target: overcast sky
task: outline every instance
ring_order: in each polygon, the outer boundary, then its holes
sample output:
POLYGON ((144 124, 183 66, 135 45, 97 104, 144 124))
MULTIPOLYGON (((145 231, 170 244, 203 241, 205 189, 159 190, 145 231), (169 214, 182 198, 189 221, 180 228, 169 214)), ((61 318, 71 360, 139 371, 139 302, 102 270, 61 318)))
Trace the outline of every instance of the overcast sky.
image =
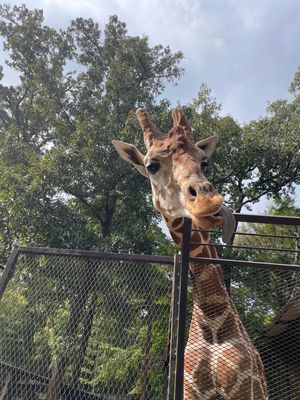
MULTIPOLYGON (((56 28, 65 28, 71 19, 78 17, 90 17, 97 21, 103 29, 110 15, 116 14, 126 24, 130 35, 148 35, 151 45, 160 44, 169 45, 173 51, 181 50, 184 54, 183 66, 186 70, 177 87, 167 86, 164 95, 175 105, 179 102, 183 105, 195 98, 202 82, 212 89, 212 93, 222 105, 222 115, 230 114, 242 124, 264 115, 268 103, 279 98, 289 98, 288 88, 300 63, 300 0, 28 0, 9 2, 18 5, 25 3, 28 8, 40 8, 44 10, 45 23, 56 28)), ((253 211, 266 209, 268 202, 263 201, 254 207, 253 211)), ((13 83, 14 75, 7 75, 5 83, 13 83)), ((300 204, 300 190, 297 190, 296 202, 300 204)), ((0 63, 5 55, 1 54, 0 63)))
POLYGON ((79 16, 93 18, 103 27, 107 23, 109 15, 117 14, 120 20, 127 24, 129 35, 147 35, 152 45, 160 43, 169 46, 174 50, 181 50, 184 54, 183 66, 186 72, 176 87, 168 86, 164 94, 175 105, 178 101, 183 105, 196 97, 201 82, 206 83, 212 90, 213 94, 223 106, 222 114, 230 114, 241 123, 247 122, 264 114, 268 101, 288 97, 288 87, 300 62, 300 0, 86 0, 25 0, 9 2, 13 4, 25 3, 30 8, 43 8, 46 24, 59 28, 65 27, 70 20, 79 16))

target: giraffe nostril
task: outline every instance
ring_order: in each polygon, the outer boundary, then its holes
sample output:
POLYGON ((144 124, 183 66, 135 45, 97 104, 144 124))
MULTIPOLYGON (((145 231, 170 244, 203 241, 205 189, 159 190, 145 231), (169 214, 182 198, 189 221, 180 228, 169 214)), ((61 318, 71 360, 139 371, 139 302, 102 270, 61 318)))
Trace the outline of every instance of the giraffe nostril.
POLYGON ((200 189, 201 193, 208 193, 213 192, 213 187, 211 183, 207 181, 200 184, 200 189))
POLYGON ((189 193, 194 197, 198 196, 197 195, 197 194, 196 190, 192 187, 190 185, 189 189, 189 193))
POLYGON ((192 200, 194 200, 198 195, 202 195, 210 193, 214 192, 213 191, 213 187, 211 183, 207 181, 202 181, 204 182, 197 183, 196 189, 195 186, 189 186, 188 190, 190 195, 192 196, 192 200))

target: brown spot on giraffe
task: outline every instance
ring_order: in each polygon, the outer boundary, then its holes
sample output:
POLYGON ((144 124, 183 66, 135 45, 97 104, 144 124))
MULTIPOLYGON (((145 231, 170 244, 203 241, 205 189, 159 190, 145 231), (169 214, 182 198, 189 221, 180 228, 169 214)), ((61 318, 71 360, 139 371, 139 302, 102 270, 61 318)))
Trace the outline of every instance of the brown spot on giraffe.
POLYGON ((177 218, 172 221, 172 226, 175 231, 177 230, 179 226, 182 226, 182 220, 181 218, 177 218))
POLYGON ((200 327, 201 327, 204 340, 211 344, 213 344, 214 340, 213 339, 213 333, 211 329, 208 325, 200 325, 200 327))
MULTIPOLYGON (((223 276, 220 266, 211 264, 206 265, 190 262, 190 269, 193 285, 193 312, 185 355, 184 400, 267 400, 266 383, 260 358, 243 325, 225 287, 223 276)), ((181 247, 183 218, 188 217, 192 219, 194 228, 201 230, 193 234, 190 252, 191 257, 217 258, 217 251, 211 244, 210 235, 202 230, 212 228, 229 221, 230 212, 223 207, 223 196, 217 193, 203 174, 201 164, 210 159, 217 142, 217 136, 212 136, 195 144, 191 128, 181 110, 177 108, 172 112, 173 126, 168 134, 162 133, 151 121, 146 111, 141 109, 137 111, 137 117, 143 131, 147 152, 144 156, 132 145, 117 141, 112 142, 121 156, 130 163, 142 174, 150 179, 154 207, 162 214, 177 246, 181 247)), ((234 225, 231 220, 231 225, 226 225, 232 230, 234 225)))
POLYGON ((230 399, 231 400, 254 400, 263 398, 265 397, 261 397, 262 393, 257 397, 254 397, 254 394, 252 394, 252 378, 250 377, 246 377, 240 385, 238 389, 233 395, 230 399))
POLYGON ((224 396, 223 396, 220 394, 216 394, 214 395, 207 400, 224 400, 224 396))
POLYGON ((202 304, 201 302, 201 308, 205 317, 210 319, 214 319, 224 314, 224 311, 228 308, 228 304, 224 303, 222 303, 216 304, 207 302, 203 302, 202 304))
POLYGON ((211 369, 211 353, 207 348, 203 347, 198 351, 196 360, 194 356, 194 351, 193 347, 187 346, 185 354, 185 370, 188 377, 187 381, 187 385, 191 391, 195 385, 200 393, 208 390, 212 390, 214 387, 213 377, 211 369))
POLYGON ((217 341, 220 344, 227 342, 239 336, 239 332, 237 324, 236 319, 233 313, 230 313, 227 317, 223 324, 216 333, 217 341))

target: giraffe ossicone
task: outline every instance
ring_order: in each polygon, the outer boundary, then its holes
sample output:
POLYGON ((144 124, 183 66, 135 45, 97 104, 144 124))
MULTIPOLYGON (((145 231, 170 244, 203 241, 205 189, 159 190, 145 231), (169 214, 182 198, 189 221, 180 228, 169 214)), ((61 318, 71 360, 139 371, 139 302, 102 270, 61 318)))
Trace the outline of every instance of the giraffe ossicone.
MULTIPOLYGON (((243 325, 225 286, 221 266, 212 264, 204 265, 190 262, 190 271, 193 287, 193 309, 189 332, 189 336, 185 351, 184 378, 184 400, 264 400, 268 398, 262 362, 243 325)), ((234 215, 223 205, 223 196, 215 191, 211 182, 207 180, 203 173, 203 168, 208 162, 214 150, 218 140, 215 135, 195 143, 190 125, 181 109, 177 107, 172 114, 173 126, 168 134, 161 132, 152 122, 144 109, 138 109, 136 115, 143 131, 147 152, 144 156, 134 145, 114 140, 113 144, 121 157, 131 164, 142 174, 150 179, 154 207, 161 213, 164 218, 176 245, 180 247, 182 239, 183 220, 186 216, 192 219, 194 228, 211 228, 223 224, 223 240, 230 244, 235 227, 234 215)), ((196 257, 217 258, 216 251, 207 232, 199 230, 191 234, 190 255, 196 257)))

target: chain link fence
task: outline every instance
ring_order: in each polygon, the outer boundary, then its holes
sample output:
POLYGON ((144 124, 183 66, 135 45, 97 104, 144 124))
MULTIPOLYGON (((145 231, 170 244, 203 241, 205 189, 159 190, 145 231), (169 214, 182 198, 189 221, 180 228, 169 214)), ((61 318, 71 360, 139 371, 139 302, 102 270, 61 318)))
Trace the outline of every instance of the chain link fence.
POLYGON ((28 400, 43 399, 51 400, 58 399, 101 399, 106 400, 163 399, 165 395, 167 370, 170 299, 172 280, 172 266, 162 263, 154 257, 149 261, 131 259, 91 257, 87 255, 66 255, 23 252, 20 250, 14 267, 15 271, 4 292, 0 306, 0 399, 28 400))
POLYGON ((220 267, 207 267, 207 260, 196 259, 188 280, 188 239, 182 250, 182 257, 170 257, 105 254, 92 252, 21 248, 13 252, 0 281, 0 394, 0 400, 60 400, 64 399, 135 400, 251 400, 265 399, 263 385, 258 378, 263 367, 267 380, 269 400, 300 400, 300 295, 299 226, 295 235, 280 235, 285 242, 282 249, 274 240, 278 233, 262 234, 258 244, 248 240, 236 241, 234 246, 225 246, 216 239, 221 258, 213 260, 213 264, 222 264, 223 274, 220 267), (182 378, 197 384, 183 395, 182 378), (183 362, 185 362, 185 375, 183 378, 183 362), (271 251, 266 255, 268 245, 271 251))
MULTIPOLYGON (((251 366, 249 350, 256 354, 255 348, 259 352, 267 382, 268 400, 300 400, 300 271, 260 269, 235 266, 230 267, 230 296, 233 301, 234 307, 228 297, 223 298, 222 287, 210 284, 206 285, 204 280, 199 284, 199 279, 203 274, 204 269, 198 264, 188 285, 187 322, 185 360, 185 370, 190 374, 186 392, 187 399, 200 399, 261 400, 266 398, 258 378, 262 375, 260 364, 251 366), (219 397, 205 397, 209 392, 219 397), (202 382, 195 389, 195 382, 202 382), (230 393, 229 397, 223 396, 225 392, 230 393), (244 330, 239 321, 243 322, 244 330)), ((211 270, 213 276, 216 270, 211 270)), ((227 273, 227 280, 229 272, 227 266, 227 273)))
MULTIPOLYGON (((185 398, 194 400, 199 399, 216 400, 300 400, 300 232, 300 219, 277 217, 272 225, 272 217, 255 216, 256 221, 261 225, 257 228, 252 225, 240 226, 233 244, 225 245, 220 238, 220 231, 209 232, 214 242, 208 242, 208 248, 217 247, 220 257, 211 249, 211 258, 205 260, 206 255, 192 259, 191 276, 188 287, 187 319, 185 361, 185 398), (275 222, 281 224, 279 229, 275 222), (264 229, 261 224, 267 224, 264 229)), ((201 233, 203 242, 207 243, 207 232, 191 229, 191 246, 197 234, 201 233)))

